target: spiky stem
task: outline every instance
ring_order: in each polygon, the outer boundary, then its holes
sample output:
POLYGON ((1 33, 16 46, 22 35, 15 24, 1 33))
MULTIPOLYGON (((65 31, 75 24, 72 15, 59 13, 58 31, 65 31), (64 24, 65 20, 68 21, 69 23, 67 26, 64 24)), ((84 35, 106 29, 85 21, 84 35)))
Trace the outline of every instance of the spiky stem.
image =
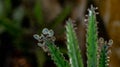
POLYGON ((99 44, 99 62, 98 67, 109 67, 109 60, 110 62, 109 55, 111 50, 110 49, 110 48, 113 43, 113 41, 111 40, 109 40, 108 44, 106 40, 105 42, 103 38, 100 38, 98 42, 99 44))
POLYGON ((70 63, 71 67, 83 67, 82 57, 81 56, 81 52, 79 48, 79 46, 75 32, 73 27, 72 20, 69 19, 67 22, 66 29, 67 42, 68 56, 69 54, 70 63))
POLYGON ((98 38, 97 33, 97 29, 96 16, 95 9, 92 5, 90 9, 89 8, 88 22, 87 35, 87 46, 86 44, 87 48, 87 59, 88 57, 87 63, 88 67, 97 67, 97 36, 98 38))
POLYGON ((54 62, 57 66, 58 67, 70 67, 69 63, 67 62, 69 61, 66 61, 63 55, 59 50, 60 49, 56 47, 54 43, 47 41, 46 44, 48 47, 52 60, 54 60, 54 62))
POLYGON ((46 53, 47 51, 49 56, 50 54, 53 61, 54 59, 54 61, 57 66, 58 67, 70 67, 68 61, 67 63, 67 59, 66 61, 64 57, 63 56, 63 55, 55 45, 54 43, 55 39, 54 35, 53 37, 54 33, 52 30, 48 30, 47 28, 44 28, 42 32, 41 36, 37 35, 38 34, 33 35, 35 39, 37 39, 39 43, 38 42, 38 46, 40 46, 46 53))

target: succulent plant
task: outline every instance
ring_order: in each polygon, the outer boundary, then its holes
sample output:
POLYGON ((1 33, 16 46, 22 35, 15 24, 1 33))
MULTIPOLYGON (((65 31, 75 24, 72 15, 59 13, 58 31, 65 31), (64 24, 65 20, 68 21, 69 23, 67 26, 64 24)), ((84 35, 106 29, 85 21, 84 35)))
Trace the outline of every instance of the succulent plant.
MULTIPOLYGON (((58 47, 56 45, 55 47, 54 40, 55 42, 54 32, 51 30, 49 30, 46 28, 43 29, 41 36, 40 36, 36 34, 32 36, 37 40, 38 40, 38 46, 39 46, 46 52, 51 56, 52 60, 54 60, 54 61, 57 66, 58 67, 84 67, 83 60, 81 53, 81 50, 80 50, 78 41, 76 35, 74 28, 74 26, 72 22, 73 22, 70 18, 66 23, 66 33, 67 45, 69 61, 66 60, 63 55, 60 51, 58 47)), ((112 39, 111 41, 110 39, 108 43, 102 38, 98 38, 97 23, 96 19, 96 15, 97 13, 95 12, 96 8, 95 9, 92 5, 90 9, 87 10, 89 11, 87 22, 88 22, 87 27, 86 40, 86 44, 87 52, 86 50, 87 58, 87 67, 108 67, 109 63, 109 60, 110 48, 109 48, 113 43, 112 39)), ((81 43, 80 45, 82 45, 81 43)))

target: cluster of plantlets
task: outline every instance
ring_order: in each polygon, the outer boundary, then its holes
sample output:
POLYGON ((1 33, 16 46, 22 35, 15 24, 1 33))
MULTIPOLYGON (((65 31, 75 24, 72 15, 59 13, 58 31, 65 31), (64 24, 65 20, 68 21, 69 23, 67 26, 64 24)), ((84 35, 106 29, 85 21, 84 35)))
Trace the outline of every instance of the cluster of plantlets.
MULTIPOLYGON (((64 56, 63 55, 60 51, 58 47, 55 46, 54 41, 55 41, 54 32, 51 30, 49 30, 46 28, 43 29, 41 36, 37 35, 38 34, 33 35, 36 40, 38 40, 38 46, 40 46, 45 52, 49 52, 48 53, 54 61, 57 66, 58 67, 84 67, 83 60, 81 53, 81 50, 80 50, 78 41, 75 33, 74 26, 72 22, 74 22, 70 19, 69 19, 66 24, 66 33, 67 45, 69 61, 65 60, 64 56)), ((96 7, 95 9, 92 5, 91 8, 87 11, 89 11, 88 16, 87 22, 88 22, 87 26, 86 41, 86 46, 87 50, 86 52, 87 58, 87 67, 108 67, 109 65, 109 63, 110 59, 109 61, 110 48, 109 48, 113 43, 113 41, 112 40, 106 41, 105 42, 103 38, 98 38, 97 24, 96 19, 96 11, 95 13, 96 7)))

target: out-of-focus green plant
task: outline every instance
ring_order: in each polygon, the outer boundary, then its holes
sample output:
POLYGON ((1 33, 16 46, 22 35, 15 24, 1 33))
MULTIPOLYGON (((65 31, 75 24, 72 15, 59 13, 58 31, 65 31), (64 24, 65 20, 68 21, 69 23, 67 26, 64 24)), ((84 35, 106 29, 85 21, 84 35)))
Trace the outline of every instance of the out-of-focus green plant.
MULTIPOLYGON (((27 35, 27 34, 29 35, 35 32, 33 31, 35 26, 33 26, 37 24, 33 22, 35 21, 36 23, 37 21, 38 28, 40 28, 35 31, 38 32, 42 30, 42 28, 46 27, 45 26, 49 27, 53 29, 57 26, 62 22, 64 21, 66 17, 70 14, 72 7, 71 5, 66 5, 64 9, 63 7, 63 10, 57 17, 53 19, 54 20, 49 22, 51 23, 43 22, 46 20, 43 14, 44 14, 43 12, 43 8, 41 2, 42 4, 41 0, 35 0, 34 3, 33 7, 33 12, 31 11, 28 12, 26 7, 22 2, 21 0, 20 3, 21 1, 20 5, 16 6, 15 7, 11 0, 0 0, 0 26, 1 31, 0 33, 6 32, 6 31, 10 34, 16 38, 18 38, 20 35, 20 37, 25 34, 27 35), (26 24, 30 26, 30 27, 26 29, 23 27, 21 26, 23 25, 26 24), (24 18, 27 19, 25 18, 26 16, 28 21, 27 22, 23 23, 24 22, 24 18), (33 17, 28 17, 30 16, 32 16, 28 14, 31 13, 32 13, 33 17), (33 19, 35 20, 32 20, 33 19)), ((27 1, 25 1, 25 4, 27 4, 27 1)), ((32 8, 32 7, 27 6, 30 8, 32 8)), ((28 2, 29 4, 29 1, 28 2)))
MULTIPOLYGON (((49 30, 46 28, 43 29, 41 36, 37 35, 38 34, 33 35, 36 40, 38 40, 38 46, 39 46, 46 52, 48 52, 48 55, 51 55, 51 57, 54 61, 57 66, 60 67, 84 67, 83 61, 80 48, 79 47, 79 46, 76 35, 74 29, 72 22, 73 21, 69 19, 67 22, 66 27, 66 33, 67 45, 69 60, 69 64, 67 60, 65 60, 61 52, 57 48, 54 43, 55 40, 54 33, 52 30, 49 30)), ((109 55, 110 51, 109 48, 113 43, 112 39, 111 41, 110 39, 108 43, 106 41, 104 42, 103 38, 98 39, 97 27, 96 16, 96 11, 95 13, 96 7, 95 9, 92 5, 91 8, 87 11, 89 11, 88 17, 87 21, 88 20, 87 28, 86 41, 87 53, 86 51, 87 57, 87 67, 108 67, 109 65, 109 55)))
POLYGON ((28 40, 33 40, 32 39, 32 38, 30 39, 30 37, 33 33, 37 32, 38 33, 46 26, 51 28, 53 29, 57 26, 62 22, 64 21, 66 17, 70 14, 72 7, 71 5, 66 5, 65 8, 64 7, 62 11, 55 19, 54 17, 53 21, 48 22, 50 23, 45 22, 46 19, 45 18, 43 14, 44 14, 43 11, 43 7, 41 3, 42 3, 41 0, 34 0, 34 5, 32 5, 32 7, 28 5, 31 1, 17 0, 11 1, 13 0, 0 0, 0 35, 4 34, 5 33, 9 34, 12 38, 11 37, 12 41, 12 45, 10 46, 14 46, 16 50, 18 50, 26 52, 30 52, 34 53, 35 52, 37 58, 38 58, 37 60, 40 61, 40 64, 37 66, 41 67, 44 65, 42 64, 45 60, 45 58, 41 55, 39 54, 40 50, 35 49, 33 47, 31 42, 28 42, 28 40), (40 60, 39 60, 39 56, 42 56, 43 58, 40 60), (24 25, 26 25, 29 27, 24 27, 24 25), (29 10, 32 9, 31 11, 29 10), (37 27, 38 29, 35 28, 37 27), (17 5, 16 3, 17 1, 17 5), (26 6, 27 4, 27 8, 26 6), (32 50, 34 49, 34 51, 32 50), (41 61, 42 60, 44 61, 41 61))

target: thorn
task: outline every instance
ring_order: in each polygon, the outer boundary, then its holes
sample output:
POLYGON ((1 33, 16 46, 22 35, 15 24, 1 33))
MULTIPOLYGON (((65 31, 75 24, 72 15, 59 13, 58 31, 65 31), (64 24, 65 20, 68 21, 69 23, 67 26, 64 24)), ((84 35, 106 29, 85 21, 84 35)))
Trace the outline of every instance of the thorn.
POLYGON ((75 30, 77 30, 77 27, 74 27, 75 30))
POLYGON ((110 59, 109 55, 107 58, 108 59, 110 59))
POLYGON ((88 15, 84 15, 87 17, 88 17, 88 15))
POLYGON ((100 57, 100 55, 97 56, 100 57))
POLYGON ((49 57, 51 55, 49 51, 48 54, 49 57))
POLYGON ((98 8, 99 7, 95 7, 96 11, 98 8))
POLYGON ((108 54, 112 53, 111 50, 108 50, 107 53, 108 54))
POLYGON ((109 58, 107 61, 108 62, 110 62, 109 58))
POLYGON ((99 39, 99 42, 103 44, 104 42, 104 40, 101 36, 99 39))
POLYGON ((101 52, 101 49, 99 47, 98 51, 101 52))
POLYGON ((48 52, 49 50, 47 46, 44 46, 42 47, 45 52, 48 52))
POLYGON ((108 62, 106 65, 109 66, 108 62))
POLYGON ((51 39, 53 42, 57 39, 53 36, 51 39))
POLYGON ((88 22, 88 19, 84 19, 84 22, 88 22))
POLYGON ((113 42, 113 40, 111 38, 108 42, 108 45, 111 46, 112 46, 113 42))
POLYGON ((91 11, 88 7, 87 11, 91 11))

